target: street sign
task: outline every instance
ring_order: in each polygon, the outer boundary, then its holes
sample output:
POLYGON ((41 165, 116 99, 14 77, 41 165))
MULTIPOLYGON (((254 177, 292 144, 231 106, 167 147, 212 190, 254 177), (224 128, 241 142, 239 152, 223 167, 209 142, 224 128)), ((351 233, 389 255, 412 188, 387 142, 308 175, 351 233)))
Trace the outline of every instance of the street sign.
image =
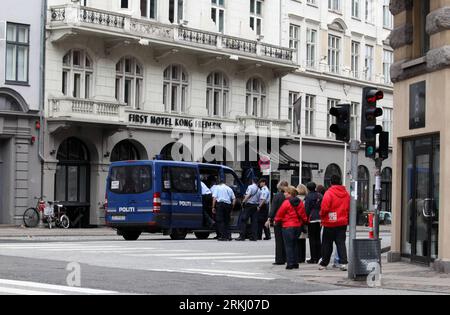
POLYGON ((266 156, 261 156, 259 161, 258 164, 262 172, 263 171, 267 171, 271 169, 271 164, 270 157, 266 156))

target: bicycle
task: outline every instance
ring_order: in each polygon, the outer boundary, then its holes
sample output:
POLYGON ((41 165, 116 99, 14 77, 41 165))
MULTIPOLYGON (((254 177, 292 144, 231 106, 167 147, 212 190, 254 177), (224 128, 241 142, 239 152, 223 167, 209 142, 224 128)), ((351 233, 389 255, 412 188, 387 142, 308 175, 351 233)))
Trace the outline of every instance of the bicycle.
POLYGON ((48 202, 48 206, 44 208, 44 217, 45 221, 48 225, 49 229, 52 229, 54 224, 57 228, 68 229, 70 228, 70 221, 69 217, 65 214, 67 212, 60 210, 64 208, 64 206, 60 204, 56 204, 52 202, 48 202), (56 206, 57 210, 56 215, 54 210, 56 206))
POLYGON ((36 207, 32 208, 34 207, 29 208, 25 211, 23 215, 23 219, 24 225, 28 228, 34 228, 38 226, 39 224, 40 218, 40 214, 43 213, 46 206, 46 202, 44 201, 44 197, 40 198, 36 197, 33 199, 37 200, 37 202, 36 207))

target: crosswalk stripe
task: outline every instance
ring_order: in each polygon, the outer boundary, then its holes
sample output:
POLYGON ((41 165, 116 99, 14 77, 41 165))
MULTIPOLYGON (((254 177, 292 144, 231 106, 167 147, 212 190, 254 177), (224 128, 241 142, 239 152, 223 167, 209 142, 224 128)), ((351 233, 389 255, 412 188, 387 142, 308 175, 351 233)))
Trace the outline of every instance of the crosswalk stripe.
POLYGON ((273 255, 269 255, 249 256, 242 256, 232 255, 227 256, 223 255, 213 254, 210 253, 208 257, 178 257, 175 259, 184 260, 206 260, 217 259, 221 260, 226 259, 241 259, 260 258, 272 258, 273 260, 274 256, 273 255))
POLYGON ((74 287, 63 286, 32 282, 11 280, 0 279, 0 285, 7 285, 21 287, 31 288, 36 289, 53 290, 57 292, 68 292, 72 293, 93 294, 118 294, 114 291, 110 291, 94 289, 74 287))
POLYGON ((126 255, 124 256, 141 257, 164 257, 175 258, 180 257, 180 259, 184 257, 186 258, 184 259, 190 259, 187 257, 194 256, 192 259, 195 259, 199 257, 205 256, 209 256, 214 255, 220 256, 237 255, 233 253, 222 253, 214 254, 201 252, 195 253, 197 252, 193 252, 191 253, 181 253, 163 254, 153 253, 145 254, 141 254, 138 256, 132 254, 126 255))
POLYGON ((253 273, 234 272, 230 271, 211 270, 193 269, 147 269, 148 271, 161 272, 177 273, 196 274, 212 276, 223 277, 238 278, 242 279, 265 280, 275 280, 275 278, 253 273))
POLYGON ((21 295, 45 296, 50 295, 62 295, 64 294, 50 292, 42 291, 31 290, 12 288, 4 287, 0 287, 0 293, 4 294, 21 295))
POLYGON ((222 261, 220 262, 227 263, 259 263, 272 262, 274 261, 273 257, 272 259, 257 259, 239 260, 228 260, 222 261))

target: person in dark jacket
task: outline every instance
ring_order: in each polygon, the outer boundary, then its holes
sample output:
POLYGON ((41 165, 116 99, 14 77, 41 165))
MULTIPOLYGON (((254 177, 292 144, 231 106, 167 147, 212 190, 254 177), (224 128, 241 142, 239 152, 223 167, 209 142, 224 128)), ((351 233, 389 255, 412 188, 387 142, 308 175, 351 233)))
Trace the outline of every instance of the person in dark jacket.
POLYGON ((320 214, 323 231, 322 260, 320 269, 322 270, 326 269, 329 264, 333 250, 333 243, 336 243, 342 271, 346 271, 348 262, 347 260, 346 237, 347 227, 349 223, 350 200, 350 196, 346 189, 342 184, 341 177, 334 174, 331 179, 332 187, 326 192, 322 201, 320 214))
POLYGON ((274 230, 275 240, 275 263, 272 265, 286 265, 286 254, 283 237, 282 230, 282 224, 275 224, 274 223, 275 216, 285 200, 284 189, 289 186, 288 182, 282 181, 277 185, 278 192, 273 198, 268 220, 266 223, 266 227, 268 227, 272 224, 274 224, 274 230))
POLYGON ((285 194, 286 200, 284 201, 275 218, 275 222, 281 223, 283 228, 282 232, 286 250, 287 261, 287 265, 286 269, 290 270, 299 268, 298 240, 301 232, 301 226, 307 223, 307 218, 303 202, 297 197, 298 193, 295 187, 285 188, 285 194))
POLYGON ((322 256, 321 252, 322 248, 321 239, 321 222, 320 215, 321 205, 323 197, 320 193, 316 192, 316 185, 313 181, 307 184, 308 194, 305 200, 305 207, 307 215, 309 219, 308 229, 308 233, 310 248, 311 259, 306 262, 309 264, 318 264, 322 256))

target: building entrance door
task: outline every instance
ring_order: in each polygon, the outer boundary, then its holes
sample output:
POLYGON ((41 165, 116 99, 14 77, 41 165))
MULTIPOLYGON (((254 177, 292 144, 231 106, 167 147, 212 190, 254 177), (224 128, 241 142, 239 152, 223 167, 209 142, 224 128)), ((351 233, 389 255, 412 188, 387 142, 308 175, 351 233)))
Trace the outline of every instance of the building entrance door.
POLYGON ((417 139, 405 142, 406 153, 405 159, 410 163, 403 169, 407 172, 406 181, 407 193, 409 195, 407 207, 408 218, 403 218, 409 220, 409 233, 410 255, 413 262, 429 264, 437 258, 438 252, 439 205, 439 187, 440 165, 440 140, 438 136, 429 137, 417 139))

